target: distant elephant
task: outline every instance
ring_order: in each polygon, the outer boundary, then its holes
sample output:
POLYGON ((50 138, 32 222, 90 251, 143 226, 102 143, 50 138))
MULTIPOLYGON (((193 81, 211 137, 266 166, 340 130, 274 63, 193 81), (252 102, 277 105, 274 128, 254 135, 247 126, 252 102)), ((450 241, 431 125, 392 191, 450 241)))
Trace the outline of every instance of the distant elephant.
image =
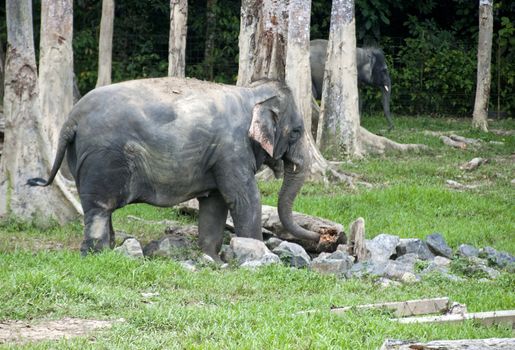
POLYGON ((192 198, 199 199, 199 245, 204 252, 218 260, 228 209, 233 217, 236 235, 262 240, 260 195, 254 175, 263 163, 275 166, 281 158, 284 162, 284 181, 279 195, 278 212, 283 226, 294 235, 302 239, 318 241, 320 236, 297 225, 292 218, 293 202, 306 177, 309 164, 306 146, 302 140, 304 131, 303 120, 295 105, 290 91, 284 84, 274 81, 259 81, 246 88, 219 84, 191 79, 159 78, 129 81, 98 88, 90 92, 75 105, 60 133, 57 154, 48 180, 34 178, 27 181, 30 186, 49 186, 54 179, 66 153, 69 166, 76 183, 84 214, 84 240, 80 248, 83 255, 114 246, 114 234, 111 218, 113 211, 131 203, 147 203, 158 206, 168 207, 192 198))
MULTIPOLYGON (((358 82, 373 86, 379 87, 382 92, 382 100, 383 110, 388 123, 388 128, 390 131, 394 127, 390 111, 391 81, 383 52, 377 48, 357 48, 357 53, 356 62, 357 66, 358 82)), ((312 88, 314 97, 320 100, 322 93, 322 89, 328 40, 318 39, 310 41, 310 59, 312 82, 312 88)))

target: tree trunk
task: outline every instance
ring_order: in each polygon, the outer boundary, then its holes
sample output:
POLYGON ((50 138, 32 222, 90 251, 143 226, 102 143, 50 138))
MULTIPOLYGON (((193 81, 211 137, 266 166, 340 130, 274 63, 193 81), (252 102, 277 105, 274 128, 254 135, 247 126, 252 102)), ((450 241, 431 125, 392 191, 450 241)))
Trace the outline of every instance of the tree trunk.
POLYGON ((354 7, 354 0, 333 0, 327 59, 325 69, 322 98, 322 106, 319 118, 317 137, 317 141, 320 147, 326 152, 341 159, 342 156, 353 157, 361 157, 368 153, 383 153, 387 150, 405 151, 410 150, 427 150, 426 145, 407 145, 399 144, 384 137, 375 135, 360 126, 356 63, 356 49, 354 7))
POLYGON ((5 54, 2 40, 0 40, 0 113, 4 112, 3 111, 3 107, 4 89, 4 84, 5 70, 4 72, 5 64, 5 54))
POLYGON ((239 45, 239 62, 237 84, 239 86, 246 86, 250 84, 253 70, 252 62, 256 45, 256 35, 260 8, 256 5, 257 1, 255 0, 242 0, 240 22, 239 45))
POLYGON ((187 0, 170 0, 170 24, 169 47, 169 59, 168 76, 177 77, 185 77, 185 57, 186 45, 187 25, 188 7, 187 0))
POLYGON ((41 0, 41 21, 39 77, 41 116, 40 120, 43 131, 44 142, 47 160, 52 160, 57 148, 59 132, 66 119, 73 105, 73 51, 72 47, 73 29, 73 0, 41 0))
POLYGON ((214 61, 214 49, 215 39, 216 29, 215 31, 216 23, 216 12, 217 0, 207 0, 206 7, 206 37, 204 55, 204 70, 205 78, 211 81, 214 79, 213 63, 214 61))
POLYGON ((335 157, 340 158, 350 155, 360 156, 362 152, 358 139, 360 123, 359 116, 356 59, 356 44, 354 10, 354 0, 333 0, 331 15, 331 20, 323 87, 321 110, 317 136, 318 144, 322 151, 326 152, 335 157))
POLYGON ((62 191, 60 186, 54 186, 43 188, 35 188, 26 185, 27 179, 49 172, 45 159, 43 131, 41 125, 37 75, 32 24, 32 5, 30 0, 7 0, 6 5, 7 29, 8 45, 6 59, 6 66, 4 107, 6 119, 4 153, 0 159, 0 216, 18 217, 27 220, 36 219, 41 223, 45 223, 53 219, 64 222, 77 215, 77 208, 69 204, 73 201, 77 202, 73 196, 68 197, 69 193, 62 191))
POLYGON ((96 87, 98 87, 111 84, 112 56, 112 50, 113 32, 114 22, 115 0, 102 0, 102 11, 100 28, 99 47, 98 75, 96 87))
POLYGON ((473 127, 477 128, 483 131, 488 131, 487 116, 491 82, 491 54, 492 46, 493 16, 492 12, 493 4, 493 0, 479 0, 479 28, 478 51, 477 58, 478 62, 477 69, 476 95, 472 121, 473 127))

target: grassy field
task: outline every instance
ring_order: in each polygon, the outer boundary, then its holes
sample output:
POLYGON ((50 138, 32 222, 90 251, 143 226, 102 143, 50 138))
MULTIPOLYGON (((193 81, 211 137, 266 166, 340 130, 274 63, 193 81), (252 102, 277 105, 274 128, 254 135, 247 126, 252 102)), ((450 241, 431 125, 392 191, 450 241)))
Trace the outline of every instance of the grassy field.
MULTIPOLYGON (((500 326, 486 327, 470 322, 457 325, 400 325, 389 321, 390 315, 384 312, 354 310, 343 316, 331 315, 328 310, 332 305, 345 306, 365 303, 445 296, 465 304, 471 312, 515 308, 515 275, 504 272, 497 280, 484 281, 471 277, 459 283, 432 276, 417 284, 379 288, 373 279, 357 280, 341 280, 309 271, 273 266, 256 270, 222 269, 210 265, 195 272, 188 272, 176 262, 162 259, 130 260, 110 251, 81 259, 78 253, 82 228, 79 222, 60 227, 37 228, 33 225, 14 221, 0 222, 0 321, 55 319, 70 317, 110 320, 125 319, 112 327, 89 336, 65 340, 27 344, 0 344, 0 348, 53 349, 315 349, 376 349, 387 338, 415 339, 422 340, 503 337, 514 337, 513 329, 500 326), (300 316, 296 312, 312 309, 320 312, 300 316), (143 293, 154 293, 150 298, 143 293)), ((482 247, 488 245, 515 254, 515 185, 511 183, 515 176, 515 136, 500 136, 470 131, 470 120, 411 117, 396 117, 396 129, 387 136, 400 142, 424 143, 432 148, 428 154, 389 154, 346 163, 342 169, 358 174, 374 186, 351 189, 344 185, 306 184, 295 205, 295 210, 337 221, 346 226, 360 215, 365 218, 368 238, 382 233, 421 238, 434 232, 440 232, 452 247, 467 243, 482 247), (423 131, 453 131, 458 135, 482 139, 481 146, 464 150, 451 149, 434 136, 429 136, 423 131), (459 166, 475 157, 489 158, 489 162, 473 172, 460 171, 459 166), (447 188, 446 179, 479 186, 472 190, 458 191, 447 188)), ((131 221, 130 215, 153 221, 172 219, 187 223, 191 220, 180 216, 173 210, 135 204, 118 211, 114 219, 115 230, 124 230, 145 242, 163 236, 164 225, 131 221)), ((264 203, 274 205, 280 182, 260 183, 264 203)), ((364 118, 363 125, 376 133, 382 133, 386 120, 381 116, 364 118)), ((514 120, 491 122, 491 129, 515 130, 514 120)))

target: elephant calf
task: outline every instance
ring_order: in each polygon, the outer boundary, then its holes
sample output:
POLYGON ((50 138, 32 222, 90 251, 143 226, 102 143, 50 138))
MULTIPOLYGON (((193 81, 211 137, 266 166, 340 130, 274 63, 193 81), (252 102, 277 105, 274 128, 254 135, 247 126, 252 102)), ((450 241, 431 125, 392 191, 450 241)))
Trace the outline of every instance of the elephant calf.
MULTIPOLYGON (((394 127, 390 111, 391 81, 383 52, 379 49, 375 48, 357 48, 356 64, 357 66, 358 82, 364 84, 379 87, 382 92, 382 100, 383 110, 388 123, 389 131, 394 127)), ((311 70, 313 95, 319 100, 322 96, 322 91, 328 41, 321 39, 317 39, 310 42, 310 62, 311 70)))
POLYGON ((284 227, 301 239, 318 240, 320 235, 303 229, 292 221, 292 204, 306 177, 309 160, 303 140, 304 127, 302 117, 298 112, 289 89, 277 81, 260 81, 247 88, 218 84, 190 79, 160 78, 129 81, 95 89, 82 98, 74 107, 60 132, 57 154, 48 180, 37 178, 29 179, 28 184, 34 186, 47 186, 52 183, 66 154, 70 170, 75 180, 84 213, 84 239, 81 246, 82 255, 115 245, 111 217, 112 211, 131 203, 147 203, 158 206, 169 207, 192 198, 199 199, 199 244, 203 251, 218 260, 228 210, 234 219, 236 235, 262 240, 260 196, 254 174, 262 164, 276 164, 279 159, 284 160, 284 180, 279 196, 278 212, 284 227))

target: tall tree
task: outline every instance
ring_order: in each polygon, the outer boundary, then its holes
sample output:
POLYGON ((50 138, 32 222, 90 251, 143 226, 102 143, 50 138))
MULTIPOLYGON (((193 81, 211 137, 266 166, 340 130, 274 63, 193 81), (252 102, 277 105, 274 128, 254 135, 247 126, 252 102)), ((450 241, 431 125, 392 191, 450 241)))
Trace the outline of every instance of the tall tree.
POLYGON ((492 43, 493 21, 493 0, 479 0, 479 34, 477 60, 477 73, 476 92, 472 123, 474 127, 484 131, 488 131, 488 126, 487 119, 489 99, 491 83, 491 59, 492 43))
POLYGON ((321 149, 337 156, 341 153, 348 155, 362 155, 358 138, 358 134, 360 125, 358 99, 356 56, 356 41, 354 7, 354 0, 333 0, 331 15, 331 20, 324 77, 319 127, 317 137, 321 149))
POLYGON ((37 174, 47 173, 48 169, 48 162, 45 158, 43 132, 40 120, 40 107, 38 97, 38 86, 32 23, 32 0, 6 0, 7 38, 8 44, 6 58, 6 67, 4 105, 6 120, 4 152, 0 160, 0 216, 9 216, 27 219, 37 219, 41 221, 47 221, 53 218, 63 222, 75 216, 80 207, 74 197, 68 192, 62 191, 62 186, 56 186, 37 189, 26 185, 27 179, 37 174))
POLYGON ((169 57, 168 76, 181 77, 185 77, 185 61, 186 43, 187 27, 188 5, 187 0, 170 0, 170 23, 169 46, 169 57))
MULTIPOLYGON (((39 64, 39 80, 41 115, 40 121, 44 130, 43 136, 47 138, 45 144, 51 155, 55 154, 60 129, 67 117, 73 105, 73 51, 72 47, 73 29, 73 0, 41 0, 41 7, 40 59, 39 64)), ((51 159, 50 155, 46 158, 51 159)))
POLYGON ((368 153, 384 153, 385 150, 392 149, 401 151, 425 149, 425 145, 399 144, 384 137, 375 135, 360 126, 357 92, 356 49, 354 0, 333 0, 332 5, 328 54, 325 69, 322 99, 322 106, 319 119, 317 140, 324 150, 339 158, 343 155, 353 157, 361 157, 368 153))
POLYGON ((97 87, 111 84, 112 58, 112 49, 115 7, 115 0, 102 0, 102 11, 100 29, 99 45, 98 74, 96 86, 97 87))
POLYGON ((213 80, 214 76, 213 68, 214 58, 215 39, 216 31, 215 29, 216 25, 217 15, 216 17, 217 0, 207 0, 206 5, 206 36, 204 54, 204 71, 205 77, 209 80, 213 80))

